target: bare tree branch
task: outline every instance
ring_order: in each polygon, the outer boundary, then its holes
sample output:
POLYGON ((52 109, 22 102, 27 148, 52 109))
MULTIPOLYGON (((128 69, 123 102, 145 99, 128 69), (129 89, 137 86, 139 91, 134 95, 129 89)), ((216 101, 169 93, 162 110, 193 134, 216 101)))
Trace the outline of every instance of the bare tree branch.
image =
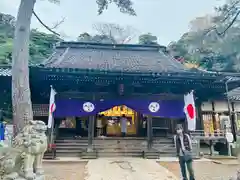
POLYGON ((33 14, 37 19, 41 25, 42 25, 49 31, 57 36, 60 36, 60 34, 54 31, 42 21, 39 17, 35 12, 33 9, 33 14))
POLYGON ((238 17, 240 14, 240 9, 235 15, 234 17, 224 30, 221 32, 218 31, 217 26, 218 25, 215 25, 212 27, 206 30, 203 34, 205 36, 209 33, 213 31, 215 31, 218 36, 224 36, 228 30, 228 29, 232 27, 232 26, 236 21, 238 17))
MULTIPOLYGON (((212 27, 208 29, 204 32, 204 36, 213 31, 215 31, 218 36, 224 36, 229 29, 230 28, 231 28, 236 21, 240 14, 240 10, 238 8, 237 11, 230 22, 228 24, 225 29, 221 32, 218 31, 217 26, 218 25, 215 25, 212 27)), ((232 11, 233 11, 237 4, 240 3, 240 0, 235 1, 229 8, 228 8, 226 12, 225 11, 223 17, 224 17, 220 22, 220 23, 224 23, 229 19, 230 19, 232 15, 231 12, 232 11)))
POLYGON ((133 27, 129 26, 123 27, 117 24, 111 23, 99 23, 97 24, 93 24, 93 28, 97 33, 99 35, 108 37, 112 42, 113 43, 126 43, 130 40, 135 36, 137 31, 133 27))
POLYGON ((50 28, 53 29, 51 30, 58 28, 63 22, 64 24, 65 18, 64 16, 60 21, 56 22, 54 26, 50 28))
POLYGON ((225 35, 225 34, 228 30, 231 26, 232 28, 232 26, 236 21, 240 13, 240 10, 237 11, 239 12, 237 12, 232 20, 222 33, 217 32, 218 35, 225 35))
POLYGON ((231 16, 230 11, 232 11, 233 8, 239 3, 240 3, 240 0, 238 0, 232 4, 227 11, 227 13, 226 11, 224 16, 225 18, 221 21, 223 22, 227 20, 230 16, 230 14, 231 16))

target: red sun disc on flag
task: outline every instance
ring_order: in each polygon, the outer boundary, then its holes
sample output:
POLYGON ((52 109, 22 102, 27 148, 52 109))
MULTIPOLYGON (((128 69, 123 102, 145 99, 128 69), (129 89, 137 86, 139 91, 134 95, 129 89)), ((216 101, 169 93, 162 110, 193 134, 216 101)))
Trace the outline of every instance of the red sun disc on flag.
POLYGON ((192 104, 188 104, 186 110, 187 108, 188 117, 189 115, 190 119, 193 119, 195 115, 194 108, 192 104))
POLYGON ((55 110, 55 103, 53 103, 52 105, 51 103, 50 111, 52 114, 55 110))

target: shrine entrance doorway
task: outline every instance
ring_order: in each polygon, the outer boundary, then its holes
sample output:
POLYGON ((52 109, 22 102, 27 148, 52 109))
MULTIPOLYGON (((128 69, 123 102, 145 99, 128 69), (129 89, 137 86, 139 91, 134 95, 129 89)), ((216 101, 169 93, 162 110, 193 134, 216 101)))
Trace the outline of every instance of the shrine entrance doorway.
MULTIPOLYGON (((104 122, 107 123, 106 135, 109 136, 121 136, 121 129, 122 127, 121 120, 122 117, 124 114, 127 120, 126 127, 126 135, 129 136, 137 136, 139 127, 139 113, 138 113, 132 109, 124 105, 119 105, 121 106, 114 106, 114 107, 107 110, 99 113, 102 121, 106 121, 104 122)), ((98 125, 99 119, 97 119, 96 126, 98 125)))

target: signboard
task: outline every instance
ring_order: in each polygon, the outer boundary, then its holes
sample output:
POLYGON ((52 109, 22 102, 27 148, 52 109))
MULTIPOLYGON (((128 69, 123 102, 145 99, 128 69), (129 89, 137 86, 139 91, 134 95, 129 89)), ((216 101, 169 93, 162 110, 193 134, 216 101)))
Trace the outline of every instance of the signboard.
POLYGON ((214 102, 214 107, 216 112, 224 112, 228 111, 228 103, 225 101, 218 101, 214 102))
POLYGON ((201 110, 204 111, 212 111, 212 103, 210 102, 203 102, 201 105, 201 110))
POLYGON ((134 111, 126 106, 124 105, 120 106, 114 106, 114 107, 110 109, 100 113, 101 114, 103 114, 105 116, 122 116, 124 114, 127 116, 132 116, 134 115, 134 111))
POLYGON ((226 139, 228 143, 232 143, 234 141, 233 134, 228 132, 226 134, 226 139))

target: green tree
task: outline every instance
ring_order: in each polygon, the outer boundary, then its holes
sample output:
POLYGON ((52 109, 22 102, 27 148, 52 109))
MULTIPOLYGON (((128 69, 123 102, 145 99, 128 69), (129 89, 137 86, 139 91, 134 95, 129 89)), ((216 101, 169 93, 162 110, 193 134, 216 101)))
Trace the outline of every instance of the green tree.
POLYGON ((184 58, 185 62, 190 63, 196 64, 203 68, 207 70, 216 71, 226 71, 239 72, 240 70, 239 64, 240 60, 240 40, 239 42, 240 34, 240 26, 236 24, 228 29, 227 33, 223 36, 219 36, 215 31, 210 30, 216 23, 216 17, 211 17, 209 20, 209 16, 201 17, 201 24, 193 23, 195 27, 191 28, 191 30, 182 36, 179 41, 172 43, 168 46, 170 52, 173 56, 180 57, 184 58))
MULTIPOLYGON (((12 64, 12 95, 13 117, 13 121, 16 126, 17 131, 21 130, 29 120, 33 119, 32 105, 31 98, 29 80, 29 69, 28 69, 30 37, 30 27, 33 10, 35 6, 36 0, 21 0, 20 2, 15 29, 15 34, 13 43, 12 64)), ((109 4, 113 3, 117 5, 121 12, 130 14, 131 15, 136 15, 136 14, 132 6, 132 0, 113 0, 115 1, 109 0, 96 0, 98 7, 98 13, 101 14, 107 9, 109 4)), ((59 0, 50 0, 58 4, 59 0)))
MULTIPOLYGON (((32 64, 36 64, 40 63, 45 59, 49 57, 53 52, 53 48, 51 47, 57 42, 62 40, 57 36, 56 35, 43 33, 33 29, 30 33, 30 56, 29 63, 32 64)), ((9 65, 11 63, 12 59, 13 40, 14 36, 14 31, 16 22, 14 17, 10 15, 1 13, 0 14, 0 64, 5 64, 9 65)))
POLYGON ((116 43, 115 39, 113 39, 106 35, 96 35, 92 36, 89 34, 85 32, 85 33, 80 34, 77 39, 78 42, 88 42, 103 43, 116 43))
POLYGON ((88 42, 92 41, 92 37, 89 33, 85 32, 85 33, 80 34, 77 39, 79 42, 88 42))
POLYGON ((138 41, 139 44, 151 45, 155 45, 158 44, 157 41, 157 36, 152 35, 151 33, 146 33, 148 34, 143 34, 139 36, 138 41))

